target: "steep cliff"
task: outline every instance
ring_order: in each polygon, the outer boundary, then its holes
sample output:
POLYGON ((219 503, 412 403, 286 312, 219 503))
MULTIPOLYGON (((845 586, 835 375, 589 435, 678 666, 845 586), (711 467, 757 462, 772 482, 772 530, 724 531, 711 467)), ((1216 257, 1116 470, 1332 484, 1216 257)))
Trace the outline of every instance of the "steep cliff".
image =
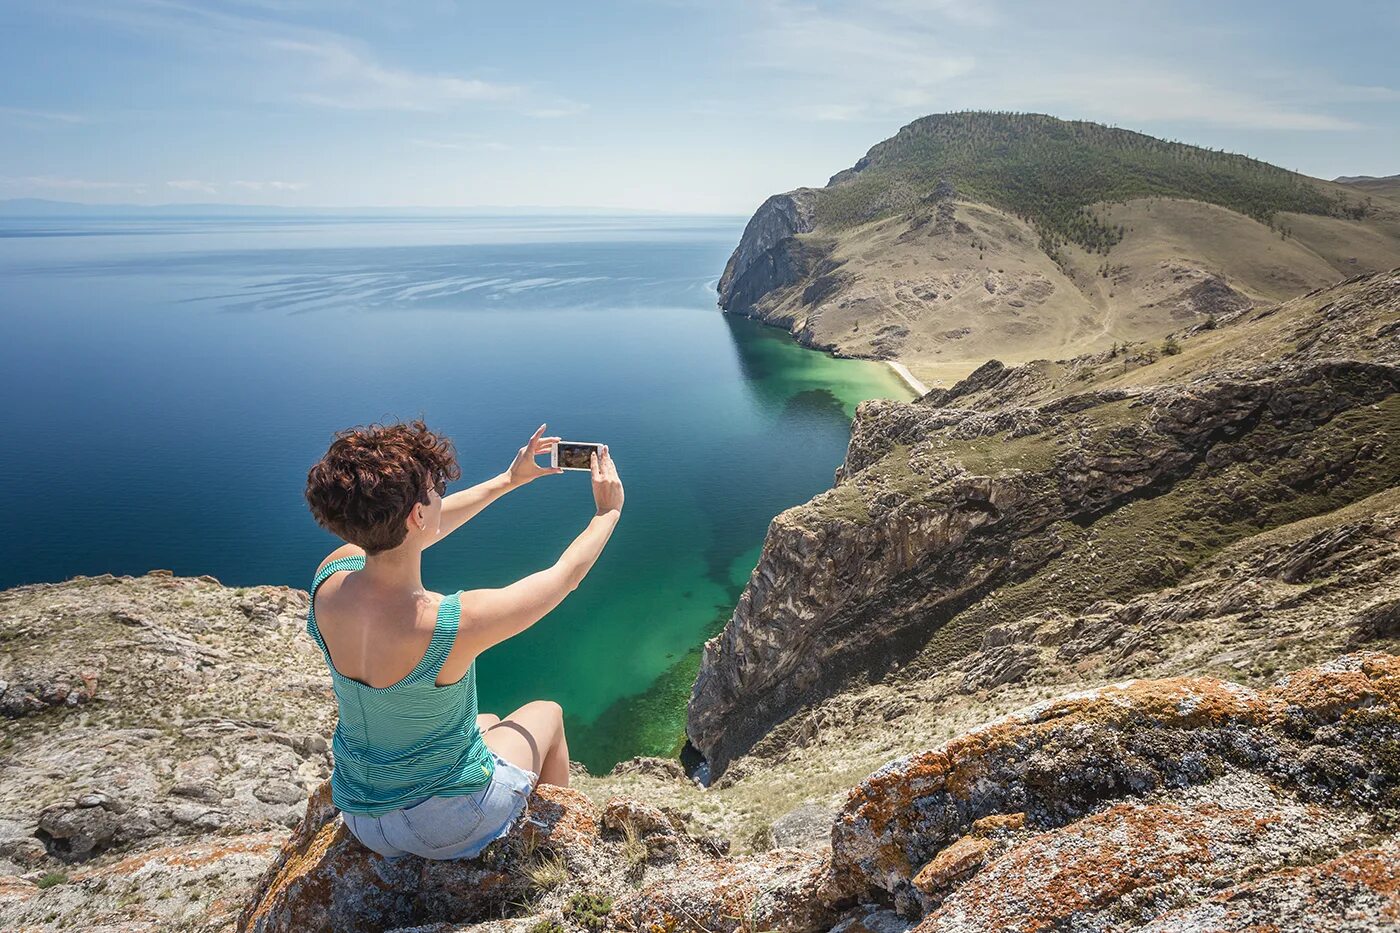
POLYGON ((871 402, 861 406, 836 488, 774 519, 756 568, 726 629, 707 643, 689 706, 687 736, 718 774, 758 743, 791 741, 791 728, 776 728, 802 710, 816 710, 830 697, 894 677, 911 682, 970 658, 987 665, 985 684, 1007 683, 1034 666, 1035 646, 1016 636, 988 646, 989 634, 1047 612, 1064 619, 1104 615, 1108 607, 1210 578, 1213 559, 1235 545, 1312 517, 1330 515, 1340 530, 1345 506, 1392 489, 1400 480, 1400 276, 1400 271, 1355 279, 1276 307, 1240 311, 1153 348, 1138 346, 1057 363, 1037 362, 1013 369, 991 362, 950 390, 936 390, 917 403, 871 402))
POLYGON ((924 117, 907 125, 825 186, 772 197, 756 213, 729 262, 718 292, 722 308, 786 328, 805 344, 851 355, 901 360, 928 384, 949 384, 992 356, 1013 363, 1043 356, 1072 356, 1126 341, 1153 339, 1216 314, 1281 301, 1355 273, 1392 268, 1400 262, 1400 204, 1360 187, 1308 178, 1246 157, 1166 141, 1121 129, 1033 114, 954 113, 924 117))

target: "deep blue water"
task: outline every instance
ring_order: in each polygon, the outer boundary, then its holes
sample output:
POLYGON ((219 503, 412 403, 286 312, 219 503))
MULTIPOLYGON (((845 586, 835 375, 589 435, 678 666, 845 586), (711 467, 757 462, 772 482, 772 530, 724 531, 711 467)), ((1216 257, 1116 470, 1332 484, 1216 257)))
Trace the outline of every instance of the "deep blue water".
MULTIPOLYGON (((129 219, 0 219, 0 506, 5 518, 0 587, 106 572, 139 575, 153 568, 214 576, 228 585, 283 584, 306 588, 319 561, 339 543, 313 523, 301 494, 307 470, 342 427, 419 416, 456 441, 464 476, 451 491, 496 474, 540 422, 566 438, 609 442, 628 493, 623 520, 591 576, 559 609, 528 631, 484 654, 478 667, 482 708, 503 714, 535 696, 558 699, 567 711, 573 755, 598 770, 628 755, 674 751, 698 646, 727 619, 773 514, 826 488, 846 445, 852 408, 861 398, 905 393, 885 368, 802 350, 784 333, 717 312, 712 287, 742 228, 742 218, 475 218, 129 219)), ((504 584, 552 562, 593 513, 587 475, 548 476, 503 499, 424 555, 424 582, 441 592, 504 584)))

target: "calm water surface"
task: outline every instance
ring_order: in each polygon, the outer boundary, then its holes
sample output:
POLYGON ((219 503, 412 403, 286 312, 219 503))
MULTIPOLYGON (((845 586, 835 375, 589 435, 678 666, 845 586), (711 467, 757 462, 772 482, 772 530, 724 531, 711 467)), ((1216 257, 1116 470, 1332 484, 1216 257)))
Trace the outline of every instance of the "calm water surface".
MULTIPOLYGON (((716 312, 713 285, 742 229, 742 218, 475 218, 133 219, 0 219, 0 507, 6 517, 0 587, 106 572, 137 575, 158 567, 183 575, 211 574, 227 585, 284 584, 307 588, 318 562, 339 543, 313 522, 301 494, 307 470, 341 427, 419 416, 455 440, 464 474, 453 491, 499 472, 540 421, 565 438, 609 442, 627 490, 625 515, 602 558, 577 592, 538 625, 480 657, 481 708, 502 714, 536 696, 557 699, 566 708, 573 755, 597 771, 634 754, 669 754, 677 749, 700 645, 727 620, 773 515, 827 487, 844 450, 854 405, 866 397, 909 397, 886 367, 804 351, 779 331, 716 312)), ((593 514, 587 474, 548 476, 502 499, 424 555, 424 582, 439 592, 505 584, 552 563, 593 514)))

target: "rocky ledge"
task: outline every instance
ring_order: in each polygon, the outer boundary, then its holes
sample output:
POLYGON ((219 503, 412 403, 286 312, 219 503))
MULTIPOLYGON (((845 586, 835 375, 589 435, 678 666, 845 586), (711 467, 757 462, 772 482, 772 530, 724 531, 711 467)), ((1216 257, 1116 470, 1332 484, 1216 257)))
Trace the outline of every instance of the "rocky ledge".
POLYGON ((308 593, 282 586, 228 587, 211 577, 177 577, 165 569, 134 577, 107 574, 0 591, 0 835, 0 930, 220 928, 242 906, 237 896, 263 869, 304 814, 307 796, 329 775, 334 706, 322 661, 303 631, 308 593))
POLYGON ((1400 658, 1372 652, 1287 676, 1275 687, 1258 691, 1204 678, 1134 681, 1037 704, 927 751, 888 764, 851 790, 832 830, 830 851, 782 849, 731 857, 713 840, 692 836, 676 818, 639 801, 615 798, 600 806, 573 790, 543 786, 530 798, 526 821, 476 859, 457 862, 386 861, 355 843, 321 789, 238 919, 238 930, 271 933, 329 930, 500 930, 751 931, 1027 931, 1047 929, 1247 930, 1264 921, 1289 930, 1381 930, 1400 922, 1400 759, 1400 658))
MULTIPOLYGON (((6 653, 5 691, 26 698, 9 706, 4 757, 5 861, 0 864, 0 930, 38 931, 460 931, 840 931, 1100 929, 1245 929, 1268 920, 1288 929, 1384 929, 1400 915, 1396 838, 1400 757, 1400 659, 1381 651, 1355 654, 1301 671, 1260 689, 1199 677, 1133 680, 1042 701, 940 743, 942 706, 924 719, 907 707, 895 724, 913 750, 855 784, 834 811, 805 807, 802 849, 763 844, 739 854, 689 811, 747 787, 753 800, 774 794, 761 770, 703 793, 678 776, 674 763, 638 760, 610 779, 580 777, 580 789, 537 788, 521 825, 474 860, 382 860, 352 839, 329 800, 323 739, 333 708, 300 628, 306 594, 281 587, 238 589, 158 571, 142 577, 83 578, 0 593, 6 641, 20 649, 6 653), (284 784, 311 793, 309 801, 270 791, 284 784), (660 802, 687 788, 683 809, 660 802)), ((1189 586, 1159 605, 1106 607, 1087 617, 1042 616, 989 635, 991 653, 1007 638, 1038 653, 1033 664, 949 670, 950 682, 996 683, 1001 673, 1030 682, 1056 665, 1119 652, 1144 620, 1250 627, 1207 617, 1224 606, 1253 613, 1288 637, 1297 613, 1343 618, 1320 601, 1341 590, 1319 567, 1380 588, 1396 578, 1387 513, 1351 514, 1346 534, 1324 525, 1224 564, 1246 587, 1189 586), (1293 584, 1253 589, 1245 568, 1262 559, 1293 584)), ((1394 601, 1382 600, 1340 629, 1341 638, 1371 645, 1395 627, 1394 601)), ((1187 635, 1157 626, 1143 654, 1187 635)), ((856 728, 875 733, 891 714, 875 708, 856 728)))

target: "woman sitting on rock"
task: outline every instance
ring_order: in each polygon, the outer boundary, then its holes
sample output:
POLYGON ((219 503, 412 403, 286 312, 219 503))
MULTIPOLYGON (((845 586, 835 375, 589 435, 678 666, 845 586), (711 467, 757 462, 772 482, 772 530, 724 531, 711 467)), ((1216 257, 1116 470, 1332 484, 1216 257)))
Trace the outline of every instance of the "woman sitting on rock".
POLYGON ((325 456, 309 470, 305 495, 317 523, 348 542, 325 558, 314 578, 306 628, 325 654, 340 711, 333 741, 332 798, 351 832, 367 847, 389 858, 411 853, 434 859, 470 858, 516 824, 536 781, 568 786, 569 758, 560 705, 548 700, 531 701, 503 718, 478 712, 474 661, 488 648, 532 626, 576 588, 597 559, 619 519, 624 492, 606 445, 590 461, 596 514, 554 565, 502 588, 463 590, 442 596, 423 587, 421 551, 444 538, 501 495, 560 469, 541 467, 535 459, 559 441, 539 428, 504 473, 447 497, 446 483, 461 477, 452 443, 419 421, 339 431, 325 456))

